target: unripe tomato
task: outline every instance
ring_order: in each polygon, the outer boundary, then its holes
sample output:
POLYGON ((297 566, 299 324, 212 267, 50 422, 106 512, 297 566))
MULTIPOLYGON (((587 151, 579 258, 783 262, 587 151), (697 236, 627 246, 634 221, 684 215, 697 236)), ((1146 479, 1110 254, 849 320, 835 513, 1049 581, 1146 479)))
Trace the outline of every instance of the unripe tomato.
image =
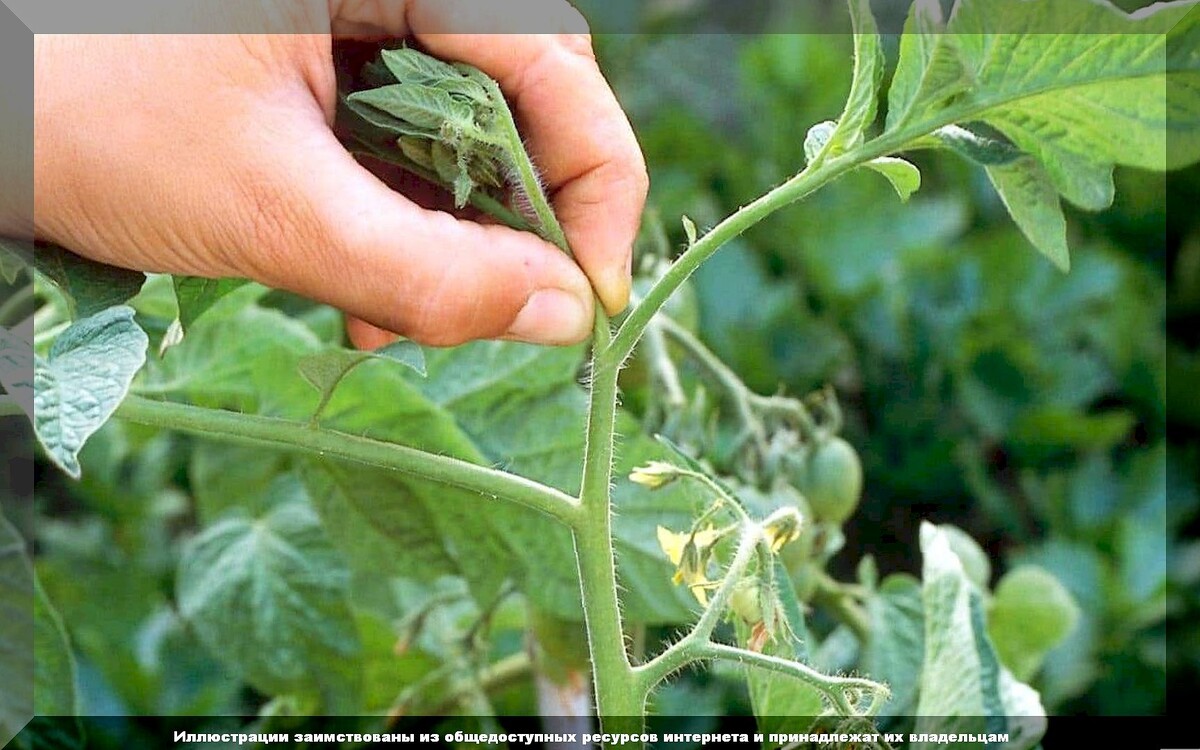
POLYGON ((729 601, 730 610, 747 623, 751 625, 762 621, 763 616, 760 598, 760 589, 758 584, 755 580, 748 578, 738 582, 731 593, 729 601))
POLYGON ((804 494, 815 517, 819 521, 840 525, 852 516, 860 503, 863 484, 863 472, 860 459, 854 448, 841 437, 832 436, 818 442, 801 461, 794 465, 793 479, 797 487, 804 494))

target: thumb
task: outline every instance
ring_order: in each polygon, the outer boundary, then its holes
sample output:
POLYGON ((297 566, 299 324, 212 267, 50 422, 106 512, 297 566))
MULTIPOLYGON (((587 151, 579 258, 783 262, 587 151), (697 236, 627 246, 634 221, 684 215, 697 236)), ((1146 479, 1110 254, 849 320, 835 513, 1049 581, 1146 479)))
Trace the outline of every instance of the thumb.
POLYGON ((276 129, 268 143, 260 143, 243 184, 241 234, 247 244, 248 274, 263 282, 332 305, 364 321, 427 345, 448 346, 483 338, 503 338, 543 344, 569 344, 584 340, 592 328, 593 306, 590 284, 574 262, 552 245, 531 234, 497 226, 486 226, 420 207, 393 191, 356 161, 336 139, 320 112, 305 121, 291 120, 282 139, 276 129))

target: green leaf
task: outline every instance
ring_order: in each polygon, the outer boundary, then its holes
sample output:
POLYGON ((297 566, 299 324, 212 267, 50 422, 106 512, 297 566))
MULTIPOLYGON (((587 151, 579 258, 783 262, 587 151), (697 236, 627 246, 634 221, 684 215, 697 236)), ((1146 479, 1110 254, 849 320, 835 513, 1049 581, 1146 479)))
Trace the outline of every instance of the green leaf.
POLYGON ((867 162, 864 166, 885 176, 898 194, 902 202, 907 202, 911 195, 919 189, 921 184, 921 173, 917 167, 904 159, 893 157, 880 157, 867 162))
POLYGON ((869 0, 848 0, 848 4, 854 36, 854 70, 850 92, 844 109, 826 147, 829 153, 837 155, 863 142, 867 130, 873 123, 876 117, 879 88, 884 72, 884 57, 880 38, 869 0))
POLYGON ((940 0, 913 0, 900 42, 899 59, 889 92, 888 109, 885 133, 896 130, 913 120, 918 120, 929 111, 965 89, 969 81, 952 40, 945 32, 940 0))
POLYGON ((298 365, 303 358, 320 351, 324 345, 306 325, 276 310, 262 308, 255 303, 264 291, 254 285, 246 285, 226 296, 195 323, 183 343, 168 350, 161 359, 151 359, 136 386, 138 391, 159 395, 181 396, 200 405, 217 408, 230 408, 279 416, 311 417, 318 396, 299 374, 298 365))
POLYGON ((67 300, 71 316, 76 319, 87 318, 108 308, 124 304, 138 294, 146 279, 145 274, 95 262, 76 255, 57 246, 38 244, 33 254, 36 269, 62 292, 67 300))
POLYGON ((381 61, 399 83, 416 83, 426 85, 432 85, 449 78, 462 76, 452 65, 431 56, 410 48, 401 48, 381 51, 381 61))
POLYGON ((5 675, 4 686, 0 690, 0 742, 6 745, 34 715, 36 671, 34 653, 34 591, 33 572, 23 539, 14 527, 0 514, 0 674, 5 675))
MULTIPOLYGON (((0 743, 7 744, 34 715, 73 716, 78 713, 75 676, 75 663, 62 622, 36 577, 23 539, 14 527, 0 513, 0 674, 5 675, 4 687, 0 689, 0 743)), ((65 722, 67 736, 78 737, 78 725, 65 722)))
POLYGON ((932 139, 989 166, 989 176, 1015 220, 1034 245, 1062 269, 1069 265, 1064 223, 1057 195, 1086 210, 1100 210, 1112 204, 1114 164, 1158 170, 1180 167, 1200 159, 1200 24, 1194 1, 1160 3, 1131 15, 1106 2, 1074 0, 960 0, 944 30, 937 0, 918 0, 912 7, 890 96, 887 133, 936 131, 932 139), (1028 158, 1012 162, 992 148, 984 148, 960 126, 978 122, 998 132, 1028 158))
POLYGON ((184 276, 173 276, 173 283, 178 304, 178 318, 185 332, 191 328, 193 324, 217 302, 224 297, 247 283, 245 280, 232 278, 214 279, 184 276))
POLYGON ((1008 726, 1000 691, 1001 666, 987 637, 982 595, 969 581, 946 533, 931 524, 922 523, 919 543, 924 557, 922 599, 924 618, 924 654, 917 708, 916 732, 1004 732, 1008 726))
POLYGON ((50 459, 72 477, 79 478, 81 471, 77 456, 88 438, 108 420, 124 398, 135 375, 145 362, 148 337, 134 321, 134 310, 122 306, 108 309, 77 322, 63 332, 53 344, 47 358, 36 357, 34 366, 35 410, 34 428, 50 459))
POLYGON ((1027 565, 1013 569, 1002 578, 996 588, 989 612, 988 630, 1001 660, 1019 680, 1030 680, 1038 670, 1046 654, 1068 636, 1080 617, 1079 608, 1070 594, 1054 576, 1040 567, 1027 565))
POLYGON ((372 360, 390 360, 401 364, 422 376, 426 374, 424 353, 420 346, 410 340, 402 339, 374 351, 364 351, 335 348, 300 359, 298 366, 301 376, 321 394, 321 402, 317 409, 319 413, 332 396, 334 391, 350 372, 363 363, 372 360))
POLYGON ((32 379, 34 360, 33 344, 5 327, 0 327, 0 384, 31 421, 34 415, 34 384, 32 379))
POLYGON ((885 716, 912 715, 915 708, 924 650, 924 643, 921 583, 909 575, 895 574, 887 577, 867 602, 866 609, 871 624, 869 636, 864 646, 860 664, 866 675, 889 685, 892 696, 881 712, 885 716))
POLYGON ((473 127, 474 116, 471 107, 454 99, 448 92, 422 84, 408 83, 387 86, 351 94, 348 98, 348 102, 372 107, 407 123, 430 134, 439 133, 446 122, 463 129, 473 127))
POLYGON ((405 577, 421 582, 432 582, 445 574, 469 577, 470 571, 463 569, 445 542, 438 520, 436 507, 429 502, 430 498, 412 487, 403 477, 383 474, 364 476, 359 468, 344 465, 306 462, 303 473, 306 486, 333 542, 344 554, 353 570, 369 571, 369 576, 386 588, 390 578, 405 577))
MULTIPOLYGON (((357 512, 347 516, 347 526, 360 526, 358 515, 390 542, 390 554, 403 562, 416 536, 427 535, 441 547, 444 562, 432 567, 414 563, 407 573, 424 582, 448 567, 468 581, 477 600, 487 604, 497 595, 505 581, 516 577, 521 570, 515 553, 514 524, 525 521, 531 534, 543 533, 554 523, 531 511, 526 515, 513 514, 520 510, 472 493, 409 476, 349 465, 345 474, 338 463, 315 462, 305 467, 304 478, 330 526, 342 523, 337 508, 348 507, 357 512)), ((323 413, 322 422, 327 427, 413 447, 482 464, 490 463, 450 414, 421 392, 427 381, 409 381, 403 369, 382 361, 368 361, 355 368, 334 393, 323 413), (380 392, 388 394, 386 401, 379 398, 380 392)), ((354 543, 352 536, 343 529, 329 532, 334 541, 354 543)), ((430 357, 431 375, 436 376, 436 355, 430 357)), ((346 552, 352 563, 361 559, 355 553, 346 552)), ((422 550, 416 560, 431 556, 422 550)))
MULTIPOLYGON (((461 428, 493 464, 572 494, 579 491, 579 472, 585 445, 586 396, 577 379, 583 364, 583 351, 578 347, 559 349, 506 343, 481 343, 429 353, 429 378, 420 384, 426 395, 451 413, 461 428)), ((614 528, 618 573, 625 591, 622 604, 627 618, 632 622, 675 623, 691 620, 691 601, 685 590, 671 584, 671 569, 655 538, 655 526, 686 523, 698 503, 693 486, 674 486, 651 492, 626 480, 630 470, 648 460, 666 458, 666 450, 638 432, 636 421, 621 415, 618 430, 627 437, 614 470, 614 528)), ((570 535, 564 529, 525 509, 506 507, 497 513, 525 570, 524 590, 540 608, 559 617, 578 619, 582 614, 570 535)))
POLYGON ((69 646, 66 631, 60 616, 54 608, 40 584, 35 577, 34 582, 34 658, 35 662, 34 699, 34 709, 36 714, 44 716, 73 716, 78 714, 75 683, 76 667, 74 657, 69 646))
POLYGON ((1010 741, 1004 746, 1013 750, 1027 750, 1038 746, 1048 727, 1046 711, 1036 690, 1016 679, 1008 669, 1002 668, 1000 679, 1000 694, 1005 711, 1009 717, 1007 729, 1010 741))
POLYGON ((213 441, 198 441, 191 451, 188 472, 189 485, 195 500, 196 512, 202 522, 208 525, 235 508, 253 508, 263 507, 261 499, 267 495, 276 476, 291 469, 291 456, 283 453, 270 453, 235 444, 213 441))
POLYGON ((990 124, 1043 163, 1055 185, 1067 195, 1086 196, 1071 189, 1074 169, 1084 162, 1110 167, 1115 163, 1157 170, 1180 167, 1200 157, 1200 21, 1193 2, 1169 2, 1130 16, 1107 3, 1072 0, 961 0, 948 26, 973 83, 960 107, 990 124))
POLYGON ((986 592, 989 588, 992 570, 990 561, 986 553, 972 537, 964 531, 956 526, 949 524, 939 524, 937 528, 945 534, 951 549, 961 562, 966 577, 981 591, 986 592))
POLYGON ((353 713, 358 709, 360 644, 355 622, 346 599, 348 575, 344 565, 326 539, 320 522, 296 483, 291 490, 293 498, 280 502, 259 518, 226 518, 205 529, 186 546, 180 562, 176 590, 180 612, 210 651, 256 688, 271 696, 292 695, 320 699, 327 713, 353 713))
POLYGON ((1066 232, 1066 223, 1057 191, 1040 165, 1032 158, 1023 158, 1010 164, 988 167, 987 174, 1008 211, 1023 233, 1037 249, 1065 273, 1071 267, 1066 232))

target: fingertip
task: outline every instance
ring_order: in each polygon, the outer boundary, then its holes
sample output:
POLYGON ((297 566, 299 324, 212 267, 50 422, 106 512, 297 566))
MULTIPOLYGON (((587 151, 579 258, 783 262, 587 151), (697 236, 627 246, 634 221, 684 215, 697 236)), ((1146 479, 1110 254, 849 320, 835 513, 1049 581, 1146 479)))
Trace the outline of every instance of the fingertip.
POLYGON ((390 345, 400 338, 398 334, 380 328, 354 316, 347 315, 345 322, 347 336, 355 348, 366 351, 374 350, 390 345))

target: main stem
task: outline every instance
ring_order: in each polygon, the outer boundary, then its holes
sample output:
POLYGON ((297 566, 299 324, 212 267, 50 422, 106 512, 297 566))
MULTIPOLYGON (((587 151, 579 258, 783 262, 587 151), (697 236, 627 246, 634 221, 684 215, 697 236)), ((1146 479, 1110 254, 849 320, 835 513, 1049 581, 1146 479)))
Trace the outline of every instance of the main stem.
MULTIPOLYGON (((601 361, 612 345, 609 318, 597 298, 593 340, 592 371, 584 462, 579 500, 579 513, 572 526, 598 713, 603 733, 639 733, 644 726, 646 691, 641 689, 626 652, 618 594, 611 522, 611 490, 620 361, 601 361)), ((536 169, 524 148, 511 113, 506 110, 499 124, 515 159, 516 175, 535 215, 540 234, 573 258, 573 254, 538 178, 536 169)), ((501 97, 498 88, 493 88, 493 94, 501 97)))
POLYGON ((623 624, 619 604, 611 521, 611 488, 615 430, 618 366, 601 366, 599 354, 610 345, 610 331, 602 312, 597 319, 585 457, 581 493, 581 522, 574 527, 574 534, 584 611, 591 657, 598 716, 604 733, 639 733, 644 726, 646 691, 637 679, 625 649, 623 624))

